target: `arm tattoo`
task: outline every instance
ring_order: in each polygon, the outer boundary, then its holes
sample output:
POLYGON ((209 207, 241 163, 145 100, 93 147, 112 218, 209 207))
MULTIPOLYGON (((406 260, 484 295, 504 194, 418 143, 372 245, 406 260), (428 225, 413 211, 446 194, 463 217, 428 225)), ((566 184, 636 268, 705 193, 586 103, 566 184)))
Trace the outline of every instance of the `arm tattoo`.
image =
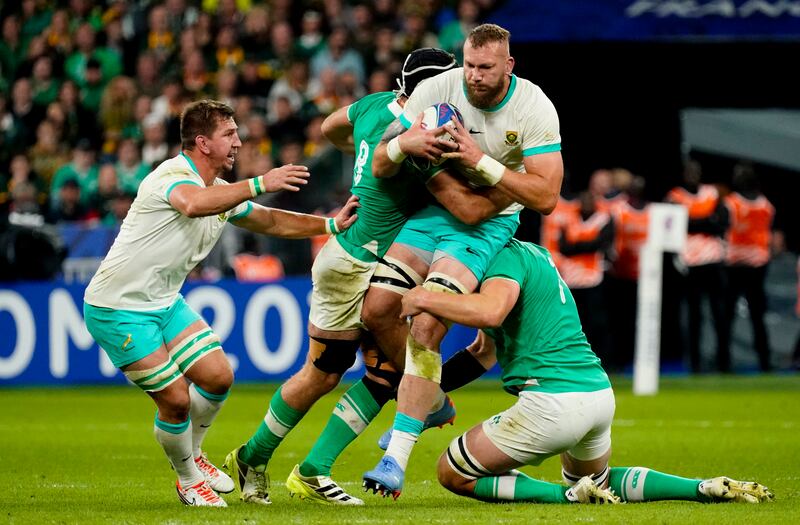
POLYGON ((399 119, 395 119, 386 129, 382 137, 381 142, 386 143, 408 130, 405 127, 400 121, 399 119))

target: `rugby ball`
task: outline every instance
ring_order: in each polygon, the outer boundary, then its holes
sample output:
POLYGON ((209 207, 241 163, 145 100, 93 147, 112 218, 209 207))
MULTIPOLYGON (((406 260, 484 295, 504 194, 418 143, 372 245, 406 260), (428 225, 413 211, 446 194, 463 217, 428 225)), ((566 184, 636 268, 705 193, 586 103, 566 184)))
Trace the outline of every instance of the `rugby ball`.
MULTIPOLYGON (((460 111, 453 105, 449 103, 443 102, 432 105, 424 110, 421 125, 423 129, 434 129, 441 126, 454 127, 452 117, 456 117, 463 126, 464 121, 460 111)), ((414 164, 423 171, 431 166, 438 166, 448 159, 441 159, 437 161, 429 161, 421 159, 414 159, 414 164)), ((453 140, 451 135, 445 131, 439 137, 453 140)))

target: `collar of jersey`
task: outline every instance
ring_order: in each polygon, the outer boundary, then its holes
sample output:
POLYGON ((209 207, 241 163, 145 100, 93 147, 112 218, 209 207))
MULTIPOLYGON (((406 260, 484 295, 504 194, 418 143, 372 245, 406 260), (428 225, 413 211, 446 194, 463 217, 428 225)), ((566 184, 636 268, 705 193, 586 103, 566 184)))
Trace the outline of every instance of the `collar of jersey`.
POLYGON ((403 114, 403 107, 398 103, 397 99, 395 99, 388 104, 387 103, 387 107, 394 116, 396 118, 403 114))
POLYGON ((181 151, 180 155, 187 161, 190 166, 190 167, 199 177, 199 172, 191 158, 182 151, 181 151))
MULTIPOLYGON (((512 74, 510 84, 507 92, 505 96, 502 101, 495 106, 487 109, 480 109, 481 111, 488 112, 495 112, 499 110, 505 106, 511 98, 515 90, 517 82, 517 76, 512 74)), ((462 87, 465 97, 467 97, 466 83, 462 82, 462 87)))

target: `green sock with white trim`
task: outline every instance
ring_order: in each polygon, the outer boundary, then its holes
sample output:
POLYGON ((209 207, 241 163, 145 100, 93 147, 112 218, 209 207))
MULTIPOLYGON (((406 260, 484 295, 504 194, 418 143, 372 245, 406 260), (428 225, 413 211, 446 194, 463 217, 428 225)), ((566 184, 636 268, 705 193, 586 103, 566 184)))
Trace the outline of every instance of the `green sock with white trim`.
POLYGON ((189 388, 190 396, 190 418, 192 422, 192 440, 193 454, 195 458, 200 457, 202 443, 204 438, 220 409, 229 395, 229 390, 222 394, 213 394, 204 390, 195 383, 189 388))
POLYGON ((642 467, 616 467, 610 469, 609 486, 623 501, 632 502, 667 500, 684 500, 705 502, 709 500, 699 492, 699 486, 702 480, 684 478, 659 472, 642 467))
POLYGON ((248 465, 252 466, 267 465, 275 450, 289 432, 304 416, 306 412, 299 411, 289 406, 282 398, 281 387, 276 392, 270 400, 269 408, 265 417, 256 432, 240 450, 239 459, 248 465))
POLYGON ((192 452, 192 429, 191 418, 184 422, 176 424, 165 422, 159 419, 157 412, 154 423, 154 434, 178 476, 182 488, 188 488, 203 480, 203 476, 196 466, 192 452))
POLYGON ((568 488, 562 485, 538 480, 518 471, 501 475, 479 478, 473 490, 476 498, 486 501, 524 501, 540 503, 570 503, 565 494, 568 488))
POLYGON ((352 385, 338 401, 322 433, 299 468, 301 475, 305 476, 330 475, 332 466, 336 459, 348 445, 360 435, 378 414, 385 403, 391 398, 393 391, 389 387, 385 387, 365 377, 352 385))

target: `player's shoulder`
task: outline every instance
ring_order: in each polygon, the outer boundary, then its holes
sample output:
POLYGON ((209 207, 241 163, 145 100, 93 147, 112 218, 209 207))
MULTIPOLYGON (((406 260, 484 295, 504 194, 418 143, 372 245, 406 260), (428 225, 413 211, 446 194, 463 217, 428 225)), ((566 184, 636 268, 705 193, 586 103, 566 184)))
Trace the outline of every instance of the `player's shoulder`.
POLYGON ((518 112, 534 114, 541 110, 542 107, 547 106, 553 107, 553 103, 547 96, 541 87, 529 80, 513 75, 512 78, 512 87, 514 91, 511 101, 515 112, 518 112))
POLYGON ((141 190, 160 192, 163 186, 177 181, 190 179, 202 185, 202 179, 188 160, 184 155, 180 154, 175 157, 165 160, 149 173, 141 183, 141 190))

